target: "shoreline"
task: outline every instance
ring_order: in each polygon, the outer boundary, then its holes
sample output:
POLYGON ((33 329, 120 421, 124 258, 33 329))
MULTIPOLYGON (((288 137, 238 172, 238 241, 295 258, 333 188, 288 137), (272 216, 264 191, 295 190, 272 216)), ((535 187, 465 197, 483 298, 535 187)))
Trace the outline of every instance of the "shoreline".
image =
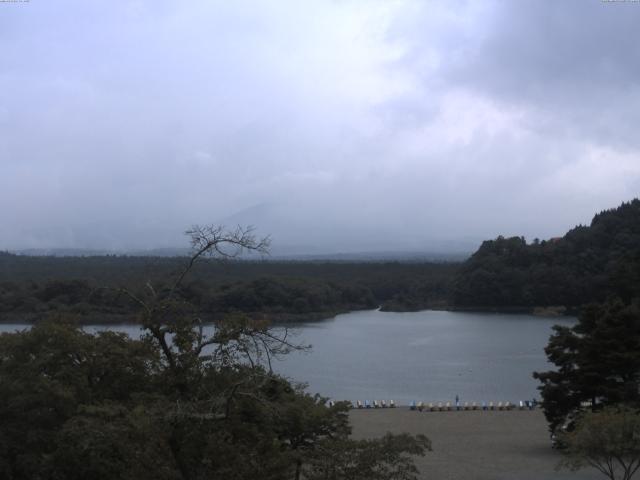
MULTIPOLYGON (((472 307, 450 306, 433 306, 416 310, 385 310, 382 305, 374 308, 320 312, 312 312, 301 314, 283 312, 270 314, 263 314, 259 312, 236 312, 254 318, 258 315, 265 315, 274 326, 284 326, 294 324, 317 323, 332 319, 339 315, 368 311, 378 311, 386 313, 412 313, 432 311, 471 313, 516 314, 528 315, 545 318, 559 318, 577 316, 578 310, 561 306, 545 307, 472 307)), ((134 320, 138 313, 124 314, 81 314, 73 312, 59 312, 54 316, 66 316, 71 319, 76 319, 78 324, 84 326, 109 325, 142 325, 134 320), (87 317, 90 317, 89 321, 84 321, 87 317)), ((0 314, 0 325, 15 324, 33 325, 45 319, 47 314, 43 317, 35 313, 13 314, 0 314)), ((208 324, 214 324, 218 318, 233 314, 233 312, 223 314, 210 315, 203 323, 208 324)))

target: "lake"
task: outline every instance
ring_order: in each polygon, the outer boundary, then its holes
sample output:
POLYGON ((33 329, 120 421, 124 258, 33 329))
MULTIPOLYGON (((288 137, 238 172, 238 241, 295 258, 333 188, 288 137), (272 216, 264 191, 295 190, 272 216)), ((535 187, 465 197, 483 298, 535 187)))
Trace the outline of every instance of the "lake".
MULTIPOLYGON (((313 345, 310 353, 295 352, 274 363, 274 369, 293 380, 308 382, 309 390, 336 399, 361 400, 392 399, 399 404, 407 404, 411 401, 453 401, 457 394, 462 402, 516 401, 538 397, 537 382, 531 376, 533 371, 550 369, 543 350, 555 324, 570 325, 576 321, 572 318, 548 318, 525 315, 434 311, 403 313, 382 312, 374 310, 348 313, 321 322, 292 325, 297 343, 313 345)), ((136 337, 140 328, 133 324, 114 327, 136 337)), ((23 325, 0 325, 0 331, 9 331, 27 327, 23 325)), ((94 331, 108 327, 94 326, 87 329, 94 331)))

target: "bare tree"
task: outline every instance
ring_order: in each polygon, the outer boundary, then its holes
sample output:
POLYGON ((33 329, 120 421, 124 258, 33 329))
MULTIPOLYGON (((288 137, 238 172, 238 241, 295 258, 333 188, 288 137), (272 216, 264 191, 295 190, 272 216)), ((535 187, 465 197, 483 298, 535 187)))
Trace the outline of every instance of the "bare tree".
POLYGON ((140 306, 142 327, 148 332, 147 339, 160 347, 167 367, 177 373, 176 378, 182 379, 177 388, 184 388, 185 372, 193 372, 196 363, 225 368, 242 363, 253 367, 264 366, 270 373, 273 358, 305 347, 293 343, 286 327, 275 331, 265 319, 252 319, 245 315, 233 315, 215 322, 212 334, 206 336, 201 311, 182 295, 181 289, 187 277, 197 263, 205 257, 224 259, 233 259, 245 252, 255 252, 265 255, 269 253, 270 237, 257 237, 252 227, 239 227, 229 230, 222 226, 203 226, 195 225, 185 232, 190 240, 192 251, 185 265, 169 283, 169 288, 159 288, 148 281, 142 294, 136 294, 128 289, 119 289, 140 306))
POLYGON ((270 241, 269 236, 260 238, 256 237, 252 226, 244 228, 239 226, 232 230, 227 230, 224 226, 214 225, 201 226, 195 225, 184 233, 190 237, 192 252, 190 259, 184 269, 177 277, 171 289, 170 296, 172 296, 199 259, 205 256, 216 256, 220 258, 235 258, 248 250, 266 255, 269 251, 270 241))

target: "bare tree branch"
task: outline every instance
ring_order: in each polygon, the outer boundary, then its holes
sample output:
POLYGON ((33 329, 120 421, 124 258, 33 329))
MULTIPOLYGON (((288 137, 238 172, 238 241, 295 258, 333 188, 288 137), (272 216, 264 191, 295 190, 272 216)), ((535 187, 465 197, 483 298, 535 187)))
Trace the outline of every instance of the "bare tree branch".
POLYGON ((217 226, 209 225, 205 226, 195 225, 184 233, 189 236, 193 252, 187 265, 178 276, 170 290, 169 296, 171 297, 200 257, 217 255, 222 258, 235 258, 246 250, 253 251, 267 255, 271 244, 269 237, 258 238, 254 234, 253 226, 245 227, 238 226, 233 230, 225 230, 224 226, 217 226), (223 247, 231 247, 230 252, 223 247))

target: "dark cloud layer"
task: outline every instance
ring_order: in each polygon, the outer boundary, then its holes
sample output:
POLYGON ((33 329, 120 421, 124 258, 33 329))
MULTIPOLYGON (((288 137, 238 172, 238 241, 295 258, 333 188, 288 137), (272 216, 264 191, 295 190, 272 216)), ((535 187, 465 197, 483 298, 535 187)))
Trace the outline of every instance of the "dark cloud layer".
POLYGON ((0 197, 0 248, 51 247, 125 248, 183 245, 180 232, 191 224, 222 221, 252 223, 283 245, 300 245, 319 250, 429 250, 462 238, 472 242, 503 233, 545 237, 560 234, 600 210, 636 196, 640 188, 640 87, 640 52, 634 46, 635 28, 640 22, 640 4, 633 2, 569 1, 482 2, 362 1, 117 2, 43 1, 0 5, 0 197))

